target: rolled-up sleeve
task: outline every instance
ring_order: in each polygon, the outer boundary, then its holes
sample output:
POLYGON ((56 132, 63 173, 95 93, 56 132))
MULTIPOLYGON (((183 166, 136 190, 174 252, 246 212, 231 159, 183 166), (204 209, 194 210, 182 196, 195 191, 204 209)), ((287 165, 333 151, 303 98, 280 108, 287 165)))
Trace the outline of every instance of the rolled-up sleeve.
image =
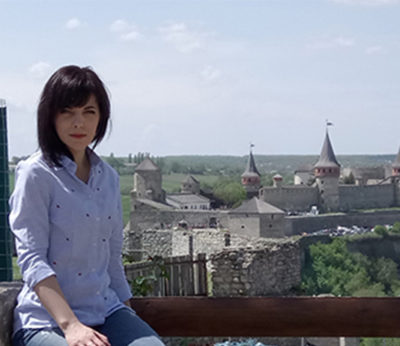
MULTIPOLYGON (((118 198, 118 225, 113 229, 110 241, 110 260, 108 268, 108 274, 110 275, 111 281, 110 287, 116 292, 120 300, 123 302, 127 300, 132 297, 132 294, 128 282, 127 282, 122 261, 123 230, 123 222, 121 200, 120 195, 118 198)), ((117 182, 118 188, 115 190, 119 192, 119 183, 117 182)))
POLYGON ((11 210, 9 218, 11 229, 15 236, 16 249, 18 254, 18 265, 20 266, 23 279, 30 288, 34 288, 35 285, 49 276, 55 275, 54 271, 48 263, 47 257, 49 244, 49 217, 48 213, 50 201, 49 187, 46 181, 46 173, 38 167, 33 167, 24 161, 16 168, 16 179, 15 188, 10 200, 10 206, 11 210))

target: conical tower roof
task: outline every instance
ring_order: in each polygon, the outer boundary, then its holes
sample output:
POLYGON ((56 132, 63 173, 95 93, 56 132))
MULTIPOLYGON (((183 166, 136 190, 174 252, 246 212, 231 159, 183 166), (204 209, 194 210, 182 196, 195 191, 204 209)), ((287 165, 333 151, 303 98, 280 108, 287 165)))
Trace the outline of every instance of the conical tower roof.
POLYGON ((397 155, 394 161, 393 162, 392 167, 399 168, 400 168, 400 147, 397 155))
POLYGON ((247 164, 245 172, 242 175, 242 177, 256 176, 260 176, 260 174, 257 169, 253 155, 252 151, 250 150, 249 158, 247 164))
POLYGON ((340 165, 337 160, 333 150, 329 136, 328 131, 326 131, 326 134, 324 142, 318 162, 314 165, 314 168, 325 167, 340 167, 340 165))
POLYGON ((147 157, 136 167, 135 171, 158 171, 160 170, 158 166, 148 157, 147 157))

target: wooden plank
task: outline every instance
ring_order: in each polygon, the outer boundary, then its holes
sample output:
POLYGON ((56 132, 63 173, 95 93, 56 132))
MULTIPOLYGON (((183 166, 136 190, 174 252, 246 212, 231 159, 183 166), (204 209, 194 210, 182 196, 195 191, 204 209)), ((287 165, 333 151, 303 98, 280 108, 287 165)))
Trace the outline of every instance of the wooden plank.
POLYGON ((270 298, 263 297, 212 298, 198 297, 167 297, 163 298, 135 298, 131 300, 132 306, 141 317, 145 320, 162 336, 247 336, 251 337, 260 336, 319 336, 332 337, 336 336, 393 337, 400 337, 400 298, 345 298, 283 297, 270 298))
POLYGON ((202 253, 197 255, 197 261, 196 265, 198 269, 198 276, 196 279, 199 283, 199 290, 198 295, 203 295, 207 296, 208 292, 207 281, 207 277, 206 258, 206 254, 202 253))

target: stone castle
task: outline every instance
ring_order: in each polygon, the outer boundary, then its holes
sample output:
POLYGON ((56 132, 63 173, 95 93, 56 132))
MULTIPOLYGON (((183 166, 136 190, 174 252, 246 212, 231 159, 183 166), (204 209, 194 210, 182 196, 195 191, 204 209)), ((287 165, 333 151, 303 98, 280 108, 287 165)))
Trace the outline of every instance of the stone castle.
POLYGON ((150 158, 146 158, 135 170, 134 185, 131 195, 131 218, 125 230, 125 249, 129 252, 139 251, 166 256, 184 255, 195 248, 195 252, 216 252, 227 244, 243 246, 245 242, 261 238, 278 238, 311 232, 340 225, 347 226, 357 225, 371 227, 379 223, 390 224, 400 220, 400 211, 395 209, 378 211, 380 209, 400 206, 400 150, 392 165, 390 174, 370 183, 358 176, 354 184, 340 184, 341 167, 336 157, 327 131, 318 161, 310 169, 295 171, 295 185, 283 185, 282 176, 278 174, 273 177, 273 186, 263 187, 260 183, 260 177, 251 148, 245 171, 242 175, 242 184, 246 191, 248 198, 237 208, 229 210, 223 209, 212 209, 210 201, 207 197, 201 195, 199 183, 194 177, 189 176, 183 181, 180 194, 167 195, 162 188, 162 178, 160 169, 150 158), (176 232, 178 228, 185 232, 176 232), (365 209, 375 209, 369 212, 365 209))

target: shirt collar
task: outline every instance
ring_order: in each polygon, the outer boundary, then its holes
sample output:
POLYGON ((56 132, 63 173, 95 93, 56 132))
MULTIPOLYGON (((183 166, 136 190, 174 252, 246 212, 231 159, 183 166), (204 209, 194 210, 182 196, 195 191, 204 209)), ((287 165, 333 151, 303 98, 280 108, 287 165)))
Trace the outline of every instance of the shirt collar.
MULTIPOLYGON (((60 158, 61 167, 55 167, 56 170, 62 169, 66 169, 69 173, 75 174, 76 172, 77 166, 75 162, 72 159, 65 155, 62 155, 60 158)), ((87 152, 90 162, 91 166, 91 170, 92 170, 99 166, 102 162, 100 158, 91 148, 86 148, 87 152)))

